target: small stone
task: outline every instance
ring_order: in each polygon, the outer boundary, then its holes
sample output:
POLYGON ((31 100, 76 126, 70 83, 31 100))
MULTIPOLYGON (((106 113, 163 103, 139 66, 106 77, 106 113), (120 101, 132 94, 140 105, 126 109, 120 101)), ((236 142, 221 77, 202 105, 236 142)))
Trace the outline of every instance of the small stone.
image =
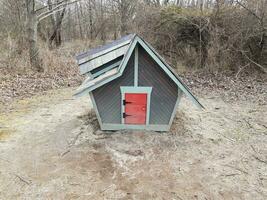
POLYGON ((94 133, 94 135, 102 135, 103 133, 104 132, 100 130, 96 130, 94 133))

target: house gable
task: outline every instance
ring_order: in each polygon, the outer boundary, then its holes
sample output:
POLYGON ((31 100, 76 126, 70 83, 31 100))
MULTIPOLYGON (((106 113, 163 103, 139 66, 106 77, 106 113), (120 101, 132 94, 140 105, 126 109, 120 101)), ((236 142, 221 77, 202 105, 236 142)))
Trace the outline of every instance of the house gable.
POLYGON ((153 88, 151 96, 152 102, 151 100, 150 109, 151 112, 150 117, 150 124, 168 124, 171 118, 178 96, 178 90, 180 90, 176 84, 172 80, 164 71, 146 51, 138 44, 139 59, 138 64, 139 65, 138 70, 138 87, 151 87, 153 88))
POLYGON ((129 60, 135 49, 137 44, 139 44, 151 57, 162 69, 170 78, 181 90, 184 94, 186 94, 193 103, 200 108, 204 108, 200 102, 197 99, 190 91, 186 85, 185 85, 174 71, 154 49, 147 43, 139 37, 135 35, 132 40, 128 47, 128 48, 121 61, 119 67, 114 70, 112 74, 104 76, 102 80, 100 76, 99 81, 93 83, 91 85, 90 80, 82 85, 75 94, 75 96, 80 96, 86 94, 91 91, 92 91, 101 86, 108 83, 113 80, 119 77, 123 74, 129 60))

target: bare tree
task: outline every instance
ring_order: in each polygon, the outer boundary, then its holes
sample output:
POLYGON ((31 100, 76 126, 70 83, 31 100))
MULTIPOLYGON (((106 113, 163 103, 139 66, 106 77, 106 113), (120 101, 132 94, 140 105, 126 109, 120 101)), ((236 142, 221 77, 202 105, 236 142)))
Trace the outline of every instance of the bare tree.
POLYGON ((131 0, 112 0, 115 4, 117 8, 119 16, 120 21, 119 22, 120 31, 120 35, 124 36, 127 32, 129 22, 131 22, 133 16, 135 11, 136 6, 136 2, 131 0))
POLYGON ((66 6, 78 1, 78 0, 73 1, 69 0, 63 0, 56 5, 55 7, 51 8, 51 4, 43 6, 39 8, 36 8, 36 4, 35 0, 25 0, 26 7, 27 13, 27 20, 26 24, 27 34, 28 34, 27 38, 29 45, 29 53, 31 66, 39 72, 43 72, 42 61, 39 54, 39 49, 37 43, 37 35, 38 37, 37 30, 38 24, 44 19, 52 15, 57 12, 64 10, 66 6))
POLYGON ((199 67, 211 66, 215 67, 225 66, 234 70, 240 66, 253 67, 266 71, 267 22, 266 18, 267 0, 135 0, 82 0, 74 6, 66 8, 66 6, 79 0, 24 0, 22 4, 20 0, 3 0, 0 9, 0 32, 16 40, 12 48, 21 47, 21 53, 25 45, 20 45, 18 41, 21 37, 25 43, 24 33, 27 33, 27 42, 29 49, 30 59, 32 67, 38 71, 42 71, 42 61, 39 53, 37 37, 40 37, 55 47, 59 46, 62 42, 77 39, 96 41, 101 40, 102 42, 119 37, 131 32, 137 32, 146 38, 173 62, 180 62, 185 65, 199 67), (45 35, 44 28, 49 28, 45 35), (24 23, 27 18, 27 24, 24 23))
MULTIPOLYGON (((253 10, 253 6, 249 6, 249 2, 245 1, 236 0, 236 3, 242 7, 243 8, 257 20, 260 27, 259 30, 260 37, 260 41, 258 47, 258 52, 256 58, 258 60, 255 60, 247 55, 245 51, 240 51, 243 56, 250 62, 259 68, 266 73, 267 73, 267 69, 261 65, 259 63, 262 58, 263 60, 264 52, 264 48, 266 44, 266 33, 265 20, 267 5, 267 1, 265 0, 261 0, 257 1, 257 6, 255 10, 253 10)), ((252 2, 250 3, 255 3, 253 2, 252 2)), ((251 5, 256 5, 254 4, 253 4, 251 5)))
MULTIPOLYGON (((51 47, 54 40, 56 47, 60 46, 62 42, 61 38, 61 29, 62 23, 66 10, 66 6, 65 6, 62 11, 59 11, 55 13, 51 14, 51 16, 50 16, 53 29, 52 32, 51 36, 49 38, 49 46, 51 47)), ((54 2, 53 4, 51 0, 47 0, 47 2, 49 10, 52 10, 54 6, 56 6, 60 4, 59 0, 56 0, 55 4, 54 2)))

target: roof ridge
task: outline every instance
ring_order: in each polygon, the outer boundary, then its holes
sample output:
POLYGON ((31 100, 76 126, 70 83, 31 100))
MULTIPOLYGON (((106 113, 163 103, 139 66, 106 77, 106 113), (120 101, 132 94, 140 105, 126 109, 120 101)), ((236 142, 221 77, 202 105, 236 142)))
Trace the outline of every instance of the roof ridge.
POLYGON ((83 52, 76 55, 76 59, 79 60, 93 54, 98 53, 104 50, 108 49, 117 44, 123 43, 124 42, 128 40, 132 41, 134 38, 136 34, 135 33, 133 34, 129 34, 122 37, 116 40, 114 40, 111 42, 105 43, 107 44, 96 46, 98 47, 91 48, 88 50, 83 52))

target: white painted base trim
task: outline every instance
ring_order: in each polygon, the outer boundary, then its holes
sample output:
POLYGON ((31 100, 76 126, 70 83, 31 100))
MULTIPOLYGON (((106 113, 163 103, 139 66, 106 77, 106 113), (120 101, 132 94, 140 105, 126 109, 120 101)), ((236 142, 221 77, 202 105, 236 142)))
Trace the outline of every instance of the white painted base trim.
POLYGON ((124 130, 128 129, 133 130, 142 130, 159 131, 169 131, 170 127, 169 125, 137 125, 121 124, 102 124, 101 130, 124 130))

